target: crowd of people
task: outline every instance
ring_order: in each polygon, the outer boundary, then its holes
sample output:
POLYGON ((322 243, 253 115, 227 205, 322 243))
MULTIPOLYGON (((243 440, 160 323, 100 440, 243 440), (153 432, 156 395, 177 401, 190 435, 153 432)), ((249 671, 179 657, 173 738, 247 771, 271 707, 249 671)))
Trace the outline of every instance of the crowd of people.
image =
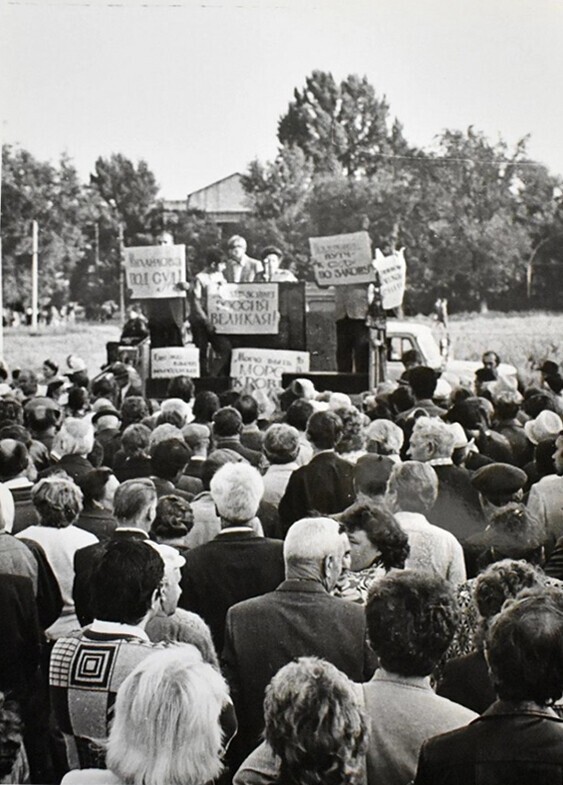
POLYGON ((188 376, 171 379, 163 402, 148 400, 132 367, 116 362, 91 382, 83 359, 70 355, 63 370, 47 359, 41 376, 24 368, 14 377, 0 370, 0 781, 86 785, 227 785, 470 785, 549 784, 563 781, 563 404, 558 365, 545 363, 533 387, 499 376, 497 355, 488 351, 475 378, 455 388, 439 387, 436 372, 406 356, 404 376, 357 396, 316 390, 310 379, 297 379, 266 402, 249 391, 197 391, 188 376))

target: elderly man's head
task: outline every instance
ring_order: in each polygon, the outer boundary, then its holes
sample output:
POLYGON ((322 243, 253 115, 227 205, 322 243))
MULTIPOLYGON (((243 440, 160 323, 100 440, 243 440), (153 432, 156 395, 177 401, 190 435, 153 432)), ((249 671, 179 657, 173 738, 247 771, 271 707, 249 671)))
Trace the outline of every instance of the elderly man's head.
POLYGON ((532 702, 541 705, 548 705, 560 699, 563 693, 563 593, 557 589, 547 592, 533 594, 516 601, 501 611, 490 627, 486 642, 486 654, 493 684, 498 695, 502 700, 532 702))
POLYGON ((341 532, 340 525, 332 519, 321 517, 300 519, 290 527, 285 540, 283 552, 285 565, 286 579, 305 579, 317 581, 323 585, 328 592, 333 590, 343 570, 349 564, 349 544, 347 536, 341 532))
POLYGON ((416 461, 407 461, 401 464, 395 464, 390 475, 387 492, 390 506, 395 510, 425 514, 429 512, 435 504, 438 493, 438 478, 433 468, 429 464, 416 461))
POLYGON ((0 439, 0 481, 4 482, 19 476, 25 475, 29 464, 29 454, 27 448, 22 442, 11 438, 0 439))
POLYGON ((148 533, 156 513, 157 499, 156 489, 153 481, 148 478, 136 478, 124 482, 117 488, 114 498, 114 515, 120 526, 139 528, 148 533))
POLYGON ((239 262, 243 260, 245 256, 247 248, 247 242, 241 235, 234 235, 229 238, 227 245, 229 257, 239 262))
POLYGON ((227 463, 217 470, 210 482, 210 491, 223 527, 248 524, 256 516, 264 491, 264 483, 258 470, 246 463, 227 463))
POLYGON ((404 676, 426 676, 432 672, 452 640, 458 621, 455 597, 451 584, 439 577, 428 573, 411 570, 406 570, 391 573, 372 585, 366 608, 367 629, 372 647, 378 656, 381 664, 388 671, 404 676))
POLYGON ((415 422, 410 440, 409 454, 412 460, 424 462, 436 459, 447 459, 452 457, 455 441, 455 435, 445 422, 437 418, 425 417, 419 417, 415 422))

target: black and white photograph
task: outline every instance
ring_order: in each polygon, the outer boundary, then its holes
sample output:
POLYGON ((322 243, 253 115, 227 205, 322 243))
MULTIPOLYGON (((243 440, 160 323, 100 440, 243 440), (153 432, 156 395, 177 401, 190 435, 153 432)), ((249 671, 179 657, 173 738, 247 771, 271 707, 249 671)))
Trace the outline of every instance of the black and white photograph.
POLYGON ((563 785, 563 0, 0 0, 0 784, 25 785, 563 785))

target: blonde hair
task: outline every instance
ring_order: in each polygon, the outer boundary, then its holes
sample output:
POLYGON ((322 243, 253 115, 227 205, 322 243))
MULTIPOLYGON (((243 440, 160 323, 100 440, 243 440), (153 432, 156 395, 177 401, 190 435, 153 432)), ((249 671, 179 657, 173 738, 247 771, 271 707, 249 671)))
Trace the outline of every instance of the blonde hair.
POLYGON ((122 683, 117 694, 114 719, 107 744, 107 766, 119 779, 132 785, 200 785, 216 778, 222 771, 223 740, 220 719, 222 708, 229 700, 228 689, 221 675, 210 665, 202 661, 199 651, 193 646, 185 644, 159 651, 143 660, 122 683))

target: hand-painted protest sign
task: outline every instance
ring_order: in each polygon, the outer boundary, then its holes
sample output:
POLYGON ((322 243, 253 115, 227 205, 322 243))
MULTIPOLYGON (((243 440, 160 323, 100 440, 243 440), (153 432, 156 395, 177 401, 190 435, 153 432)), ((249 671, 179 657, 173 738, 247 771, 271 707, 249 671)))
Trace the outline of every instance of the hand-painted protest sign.
POLYGON ((124 260, 127 283, 132 299, 179 298, 184 296, 184 291, 177 289, 177 283, 186 281, 185 266, 185 245, 163 245, 155 246, 129 247, 124 249, 124 260))
POLYGON ((380 290, 383 309, 392 309, 401 306, 404 294, 406 281, 406 263, 404 257, 404 250, 403 248, 389 256, 385 257, 379 249, 376 249, 375 262, 375 266, 379 274, 380 284, 380 290))
POLYGON ((234 389, 265 390, 281 387, 281 378, 283 373, 306 373, 309 369, 309 353, 301 351, 249 348, 238 348, 233 350, 231 362, 231 375, 234 389))
POLYGON ((374 274, 369 234, 365 231, 353 233, 323 237, 310 238, 309 241, 316 279, 319 286, 369 283, 374 281, 374 274))
POLYGON ((196 346, 186 347, 166 347, 153 349, 151 352, 151 378, 173 378, 180 375, 185 375, 191 377, 199 377, 200 373, 199 360, 199 351, 196 346))
POLYGON ((227 283, 208 288, 207 310, 210 321, 219 334, 277 334, 279 324, 278 285, 273 283, 233 284, 227 283))

